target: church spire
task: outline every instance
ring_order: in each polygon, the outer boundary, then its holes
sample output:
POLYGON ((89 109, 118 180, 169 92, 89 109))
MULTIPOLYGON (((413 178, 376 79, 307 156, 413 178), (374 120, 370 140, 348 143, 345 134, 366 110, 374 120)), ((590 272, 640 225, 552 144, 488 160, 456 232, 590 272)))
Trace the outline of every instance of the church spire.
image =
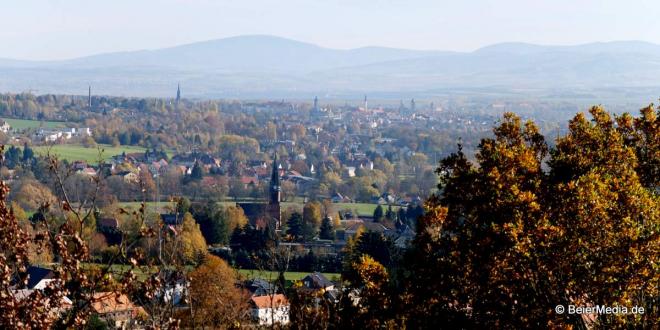
POLYGON ((272 170, 270 185, 270 201, 269 199, 270 204, 279 204, 281 197, 281 189, 279 175, 278 163, 277 154, 275 153, 272 170))
POLYGON ((176 103, 179 103, 181 98, 181 95, 180 84, 177 84, 177 90, 176 99, 176 103))

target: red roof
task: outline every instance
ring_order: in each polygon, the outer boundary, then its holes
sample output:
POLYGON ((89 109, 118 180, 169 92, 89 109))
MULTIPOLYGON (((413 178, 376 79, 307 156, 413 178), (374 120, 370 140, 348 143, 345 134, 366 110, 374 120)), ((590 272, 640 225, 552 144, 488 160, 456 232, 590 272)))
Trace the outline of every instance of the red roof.
POLYGON ((288 306, 289 303, 286 297, 282 294, 276 294, 272 296, 270 295, 254 297, 251 298, 251 302, 259 309, 268 308, 278 308, 282 306, 288 306))

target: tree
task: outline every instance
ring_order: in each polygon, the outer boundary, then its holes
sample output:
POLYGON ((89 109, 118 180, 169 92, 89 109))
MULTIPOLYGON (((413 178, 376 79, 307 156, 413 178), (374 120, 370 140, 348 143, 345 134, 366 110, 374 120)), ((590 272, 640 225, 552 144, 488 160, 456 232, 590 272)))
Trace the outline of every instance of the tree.
POLYGON ((397 215, 395 211, 393 211, 392 205, 388 205, 388 208, 385 214, 385 218, 389 221, 396 221, 397 219, 397 215))
POLYGON ((353 254, 354 256, 359 257, 363 255, 368 255, 383 265, 387 267, 391 266, 393 264, 394 256, 394 247, 392 242, 382 234, 374 231, 366 231, 360 235, 357 239, 353 254))
POLYGON ((342 324, 340 328, 355 329, 401 328, 401 320, 397 320, 398 316, 392 311, 397 296, 391 294, 389 279, 389 275, 385 267, 367 255, 363 255, 351 264, 350 271, 344 275, 344 279, 348 282, 348 292, 359 292, 359 296, 344 295, 340 303, 341 307, 340 315, 342 324))
POLYGON ((249 320, 249 308, 248 303, 249 297, 246 292, 236 287, 238 279, 234 270, 222 259, 211 255, 206 257, 202 264, 189 274, 190 278, 190 292, 191 316, 185 320, 185 326, 193 328, 201 327, 218 328, 239 328, 249 320))
MULTIPOLYGON (((104 289, 110 280, 110 267, 106 265, 98 272, 92 272, 81 265, 90 262, 89 249, 83 237, 86 223, 95 208, 86 203, 74 208, 65 193, 60 202, 53 203, 40 209, 43 219, 33 227, 29 224, 23 230, 6 203, 9 190, 4 181, 0 181, 0 252, 0 291, 4 293, 0 303, 0 328, 13 329, 19 328, 38 329, 54 328, 58 329, 83 328, 87 324, 91 314, 94 293, 104 289), (31 264, 30 254, 35 252, 40 256, 53 254, 57 262, 49 265, 53 270, 53 281, 43 290, 24 291, 28 282, 28 269, 31 264)), ((126 249, 122 248, 112 255, 111 260, 128 264, 128 271, 112 274, 124 280, 111 289, 113 294, 121 292, 131 295, 139 289, 145 294, 153 296, 161 287, 157 275, 147 274, 151 282, 147 287, 134 276, 133 267, 139 265, 140 256, 132 254, 129 258, 126 249)), ((64 172, 56 159, 48 158, 56 186, 63 190, 64 184, 60 174, 64 172)), ((172 327, 176 322, 171 320, 160 323, 158 318, 152 318, 155 327, 172 327)), ((136 241, 126 241, 126 246, 134 245, 136 241)), ((146 236, 149 229, 142 232, 146 236)))
POLYGON ((324 217, 320 229, 319 238, 329 240, 334 240, 335 236, 335 234, 333 226, 330 218, 328 217, 324 217))
POLYGON ((302 215, 297 212, 293 212, 287 221, 287 234, 291 236, 295 240, 297 241, 301 239, 303 235, 303 228, 304 224, 302 215))
POLYGON ((194 217, 200 225, 200 229, 206 241, 209 245, 220 244, 227 244, 231 233, 228 227, 228 222, 224 208, 214 202, 210 202, 202 208, 194 212, 194 217))
POLYGON ((191 203, 189 199, 186 197, 180 197, 176 199, 176 212, 180 214, 183 214, 189 212, 191 207, 191 203))
POLYGON ((58 199, 51 191, 48 187, 35 180, 24 180, 20 185, 16 193, 12 194, 12 199, 18 203, 23 208, 30 211, 36 211, 41 206, 47 204, 51 205, 56 204, 58 199))
POLYGON ((180 234, 181 245, 181 257, 184 262, 188 264, 192 264, 198 260, 200 256, 206 255, 207 251, 207 244, 201 232, 200 227, 190 213, 186 212, 183 217, 182 226, 180 234))
POLYGON ((381 205, 378 205, 374 210, 373 216, 374 222, 381 222, 384 218, 384 213, 383 209, 381 205))
POLYGON ((228 222, 228 228, 231 233, 233 231, 237 228, 247 225, 248 219, 244 212, 242 208, 238 206, 230 206, 226 208, 226 215, 228 222))
POLYGON ((25 163, 26 163, 32 159, 34 158, 34 153, 33 151, 26 142, 24 145, 23 150, 22 162, 25 163))
POLYGON ((475 167, 460 150, 442 161, 439 169, 441 194, 428 199, 425 215, 420 216, 413 248, 406 258, 411 276, 406 282, 407 290, 415 302, 408 317, 410 327, 437 327, 435 320, 443 320, 443 326, 461 328, 510 326, 517 328, 540 327, 585 327, 585 320, 578 316, 554 313, 555 305, 636 305, 648 307, 649 313, 637 318, 619 315, 598 316, 595 323, 603 327, 646 326, 657 323, 657 309, 651 307, 658 294, 659 272, 652 265, 660 259, 660 252, 652 247, 659 245, 660 211, 657 196, 642 186, 636 173, 637 163, 634 148, 628 146, 609 115, 600 108, 591 108, 592 123, 580 114, 570 121, 568 134, 557 140, 556 148, 549 150, 533 122, 522 123, 519 117, 508 113, 494 130, 494 138, 481 140, 476 158, 478 163, 475 167), (549 152, 548 172, 543 172, 543 163, 549 152))
POLYGON ((303 208, 303 237, 304 241, 308 241, 314 238, 318 231, 320 227, 322 218, 321 205, 318 201, 314 201, 312 202, 308 202, 303 208))
POLYGON ((316 201, 312 201, 305 204, 303 208, 303 219, 304 223, 313 226, 316 231, 320 227, 323 215, 322 216, 321 207, 322 207, 320 203, 316 201))

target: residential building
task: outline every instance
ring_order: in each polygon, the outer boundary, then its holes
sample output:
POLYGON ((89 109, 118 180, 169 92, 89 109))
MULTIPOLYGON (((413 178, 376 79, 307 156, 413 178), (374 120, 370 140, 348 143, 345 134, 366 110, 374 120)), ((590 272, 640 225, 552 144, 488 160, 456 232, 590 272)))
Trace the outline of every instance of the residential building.
POLYGON ((282 294, 271 295, 252 297, 250 300, 252 319, 261 326, 271 326, 275 324, 285 325, 289 323, 289 319, 290 305, 286 297, 282 294))

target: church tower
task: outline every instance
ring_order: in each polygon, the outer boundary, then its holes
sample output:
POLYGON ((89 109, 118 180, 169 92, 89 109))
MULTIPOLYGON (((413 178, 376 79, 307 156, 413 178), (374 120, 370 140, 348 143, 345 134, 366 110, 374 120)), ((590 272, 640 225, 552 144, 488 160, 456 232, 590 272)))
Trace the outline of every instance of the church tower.
POLYGON ((272 171, 270 185, 270 193, 269 204, 279 204, 281 200, 281 190, 278 165, 277 154, 275 154, 275 158, 274 156, 272 171))
POLYGON ((176 103, 179 103, 181 98, 181 95, 180 84, 178 84, 177 87, 176 99, 176 103))

